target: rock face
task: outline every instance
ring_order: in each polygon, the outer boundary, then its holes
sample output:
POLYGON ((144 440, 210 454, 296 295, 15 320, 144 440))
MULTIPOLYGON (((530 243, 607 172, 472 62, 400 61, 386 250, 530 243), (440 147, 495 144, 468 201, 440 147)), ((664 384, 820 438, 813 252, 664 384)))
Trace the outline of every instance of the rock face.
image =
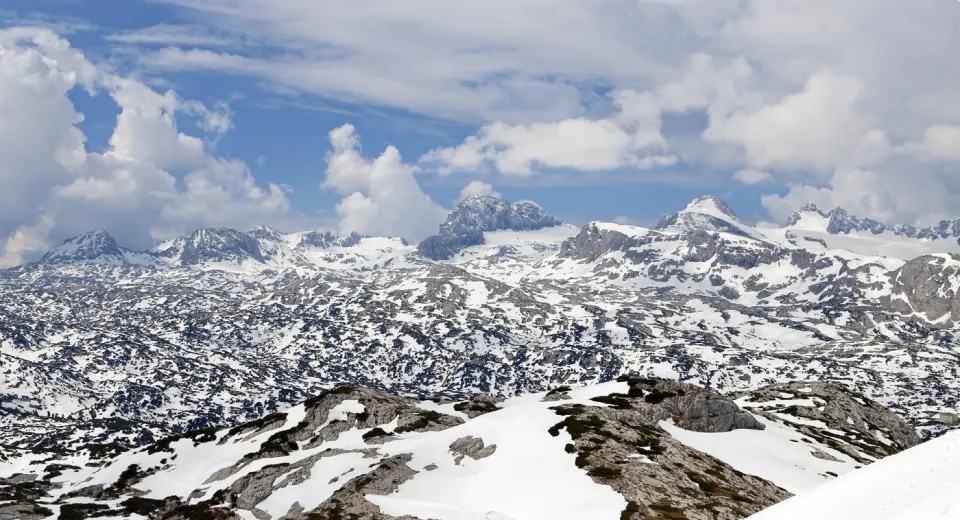
POLYGON ((953 324, 960 315, 960 297, 955 280, 960 279, 960 255, 930 255, 917 258, 908 262, 891 275, 892 289, 890 296, 884 296, 884 301, 897 311, 908 315, 917 314, 930 321, 953 324))
POLYGON ((697 386, 670 380, 641 378, 628 376, 624 378, 630 385, 630 392, 627 396, 643 397, 643 401, 637 400, 633 407, 647 415, 647 421, 653 425, 660 421, 670 419, 679 427, 692 431, 710 433, 731 431, 737 429, 752 429, 761 430, 765 428, 749 413, 742 410, 733 402, 717 393, 697 386))
POLYGON ((531 231, 560 225, 561 222, 545 213, 542 208, 531 202, 521 202, 513 205, 502 199, 486 195, 475 195, 466 198, 456 205, 437 234, 422 241, 417 248, 421 255, 432 260, 442 260, 450 258, 463 249, 485 243, 483 233, 502 230, 531 231))
POLYGON ((459 465, 465 456, 475 460, 484 459, 494 454, 497 448, 495 444, 487 446, 485 446, 483 439, 471 436, 468 436, 458 439, 449 445, 449 451, 455 455, 454 462, 459 465))
POLYGON ((302 248, 306 248, 327 249, 333 247, 353 247, 360 243, 364 236, 354 232, 345 237, 339 237, 329 232, 321 232, 313 231, 303 235, 297 245, 302 248))
POLYGON ((196 231, 188 239, 181 254, 181 264, 186 265, 196 265, 208 262, 241 262, 248 259, 260 262, 264 261, 259 245, 255 237, 235 230, 223 228, 211 228, 196 231))

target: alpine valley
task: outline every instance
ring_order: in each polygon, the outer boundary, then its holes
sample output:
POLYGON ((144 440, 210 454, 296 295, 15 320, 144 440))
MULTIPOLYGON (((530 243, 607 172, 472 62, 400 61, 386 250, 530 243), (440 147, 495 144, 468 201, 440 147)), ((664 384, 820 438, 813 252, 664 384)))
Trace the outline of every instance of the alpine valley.
POLYGON ((650 229, 598 221, 579 227, 561 223, 536 204, 475 195, 459 202, 435 235, 415 245, 398 238, 307 232, 287 234, 263 227, 249 231, 202 229, 141 252, 123 248, 104 230, 69 239, 34 263, 0 271, 0 519, 54 518, 515 520, 688 518, 741 519, 843 474, 947 433, 960 395, 960 220, 924 228, 892 226, 807 204, 781 228, 746 225, 718 197, 700 197, 650 229))

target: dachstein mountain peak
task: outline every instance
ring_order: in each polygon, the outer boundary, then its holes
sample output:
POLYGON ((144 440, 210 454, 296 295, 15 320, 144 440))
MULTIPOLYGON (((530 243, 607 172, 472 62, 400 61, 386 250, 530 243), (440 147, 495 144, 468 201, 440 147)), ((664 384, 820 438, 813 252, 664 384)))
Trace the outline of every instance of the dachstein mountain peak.
POLYGON ((519 202, 512 205, 504 199, 487 195, 474 195, 464 199, 455 206, 445 222, 440 227, 438 234, 425 239, 416 248, 424 257, 434 260, 447 260, 468 247, 481 245, 485 243, 484 233, 507 230, 512 231, 534 231, 550 227, 561 226, 561 222, 549 215, 538 205, 529 201, 519 202))

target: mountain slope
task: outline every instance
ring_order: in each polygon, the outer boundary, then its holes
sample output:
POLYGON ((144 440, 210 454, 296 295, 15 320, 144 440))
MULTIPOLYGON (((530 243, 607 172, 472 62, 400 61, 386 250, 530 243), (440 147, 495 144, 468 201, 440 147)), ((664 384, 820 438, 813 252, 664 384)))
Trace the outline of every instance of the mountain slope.
MULTIPOLYGON (((12 497, 0 506, 0 515, 20 510, 22 520, 42 517, 23 513, 33 506, 61 514, 100 510, 167 518, 230 518, 287 519, 336 518, 471 520, 484 518, 538 520, 674 518, 679 514, 693 520, 742 518, 791 495, 774 484, 737 467, 742 459, 757 452, 747 444, 729 444, 730 437, 750 433, 755 439, 791 452, 794 476, 804 481, 793 490, 799 492, 854 468, 846 455, 785 423, 758 420, 728 399, 708 390, 673 381, 626 377, 614 382, 578 389, 563 388, 502 401, 481 396, 458 404, 399 397, 362 388, 340 387, 286 410, 234 428, 200 430, 100 460, 92 460, 84 452, 39 460, 25 455, 0 463, 0 492, 12 497), (686 441, 690 436, 714 437, 715 445, 730 445, 718 458, 686 441)), ((863 414, 861 408, 853 407, 850 416, 863 414)), ((837 387, 831 395, 848 395, 837 387)), ((765 452, 772 462, 779 457, 765 452)))
POLYGON ((751 520, 805 520, 813 518, 825 520, 843 520, 854 518, 866 520, 953 519, 960 515, 960 432, 952 432, 942 437, 935 439, 875 463, 751 516, 751 520))

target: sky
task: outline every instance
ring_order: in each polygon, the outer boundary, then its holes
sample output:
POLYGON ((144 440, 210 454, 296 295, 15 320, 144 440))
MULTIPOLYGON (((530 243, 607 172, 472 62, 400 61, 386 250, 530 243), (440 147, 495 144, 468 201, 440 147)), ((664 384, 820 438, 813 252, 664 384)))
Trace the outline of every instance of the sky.
POLYGON ((264 224, 286 232, 311 229, 401 236, 413 242, 431 235, 460 197, 478 192, 536 201, 557 218, 579 225, 596 219, 647 226, 701 194, 719 195, 747 222, 780 223, 807 201, 886 222, 924 225, 960 215, 960 59, 960 2, 943 0, 404 0, 3 0, 0 19, 0 267, 30 261, 60 241, 91 229, 105 228, 124 246, 140 249, 208 225, 247 229, 264 224))

